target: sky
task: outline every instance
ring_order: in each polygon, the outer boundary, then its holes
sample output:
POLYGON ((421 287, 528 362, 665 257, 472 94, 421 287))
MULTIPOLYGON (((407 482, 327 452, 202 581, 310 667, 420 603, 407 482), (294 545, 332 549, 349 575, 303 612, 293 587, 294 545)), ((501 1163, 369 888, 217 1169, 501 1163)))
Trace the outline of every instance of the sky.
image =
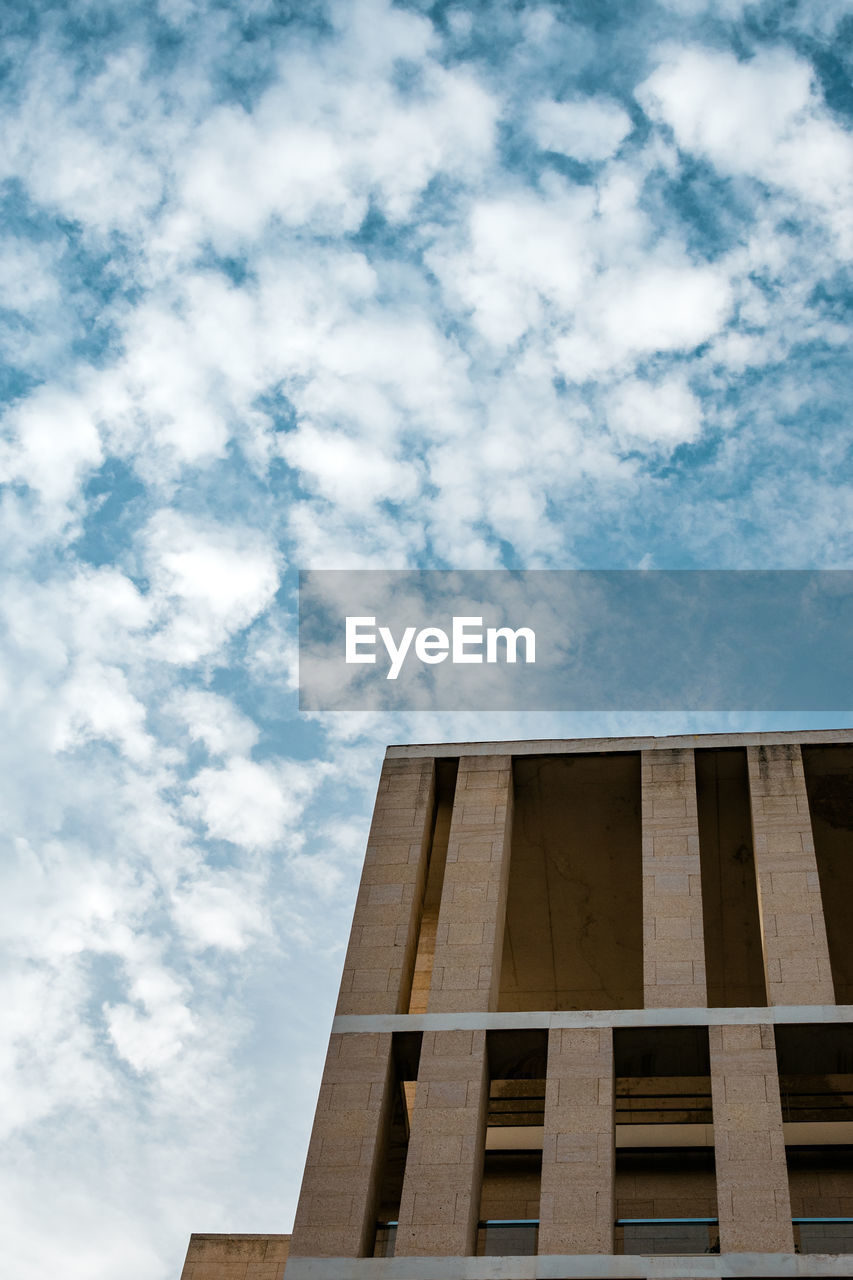
POLYGON ((853 245, 853 18, 846 0, 503 0, 345 0, 128 0, 3 5, 0 264, 0 572, 2 976, 0 1233, 14 1280, 177 1280, 190 1231, 289 1231, 382 755, 389 742, 847 725, 852 714, 300 714, 297 707, 295 576, 303 568, 843 568, 851 562, 850 300, 853 245))

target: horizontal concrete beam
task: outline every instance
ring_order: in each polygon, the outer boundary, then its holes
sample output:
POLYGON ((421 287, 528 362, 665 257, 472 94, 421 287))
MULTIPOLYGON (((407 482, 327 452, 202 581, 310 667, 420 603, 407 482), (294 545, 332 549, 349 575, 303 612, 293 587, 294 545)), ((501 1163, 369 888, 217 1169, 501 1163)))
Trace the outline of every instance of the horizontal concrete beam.
POLYGON ((823 1023, 853 1023, 853 1005, 824 1005, 784 1006, 780 1005, 727 1008, 671 1008, 624 1010, 485 1012, 403 1015, 339 1015, 333 1020, 334 1033, 458 1030, 482 1030, 633 1027, 704 1025, 733 1025, 823 1023))
MULTIPOLYGON (((669 1124, 615 1124, 615 1148, 714 1147, 713 1124, 669 1124)), ((544 1138, 544 1126, 499 1126, 489 1126, 486 1132, 485 1149, 502 1151, 517 1150, 542 1150, 544 1138)), ((821 1127, 831 1130, 836 1127, 843 1131, 837 1136, 831 1134, 824 1142, 849 1144, 853 1125, 843 1123, 821 1127)), ((811 1135, 798 1138, 801 1145, 812 1141, 811 1135)), ((813 1128, 801 1124, 798 1129, 813 1128)))
POLYGON ((722 1255, 665 1256, 561 1255, 526 1257, 472 1257, 364 1259, 332 1258, 328 1259, 292 1258, 287 1265, 286 1280, 670 1280, 695 1277, 699 1280, 726 1280, 737 1277, 773 1278, 792 1277, 850 1277, 853 1273, 853 1255, 801 1255, 731 1253, 722 1255))
POLYGON ((749 733, 717 733, 686 735, 599 738, 499 741, 468 743, 408 744, 390 745, 385 753, 387 758, 436 757, 454 757, 464 755, 540 755, 556 753, 583 753, 616 752, 684 748, 694 749, 772 745, 795 743, 819 745, 853 743, 853 728, 824 730, 772 731, 749 733))
MULTIPOLYGON (((714 1124, 688 1123, 640 1124, 617 1124, 615 1126, 615 1148, 714 1147, 714 1124)), ((853 1121, 834 1121, 830 1122, 783 1122, 783 1134, 786 1146, 813 1145, 853 1145, 853 1121)), ((541 1150, 543 1145, 544 1126, 500 1126, 487 1127, 485 1146, 487 1150, 541 1150)))

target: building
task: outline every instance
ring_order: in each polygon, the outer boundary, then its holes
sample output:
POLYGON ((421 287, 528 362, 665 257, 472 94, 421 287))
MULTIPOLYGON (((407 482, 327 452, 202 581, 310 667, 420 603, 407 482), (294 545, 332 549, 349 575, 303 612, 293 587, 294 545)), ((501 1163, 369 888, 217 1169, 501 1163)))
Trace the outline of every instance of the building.
MULTIPOLYGON (((391 747, 384 762, 287 1265, 287 1280, 559 1280, 586 1277, 853 1276, 853 731, 391 747)), ((200 1251, 184 1280, 280 1280, 271 1270, 205 1267, 200 1251)))

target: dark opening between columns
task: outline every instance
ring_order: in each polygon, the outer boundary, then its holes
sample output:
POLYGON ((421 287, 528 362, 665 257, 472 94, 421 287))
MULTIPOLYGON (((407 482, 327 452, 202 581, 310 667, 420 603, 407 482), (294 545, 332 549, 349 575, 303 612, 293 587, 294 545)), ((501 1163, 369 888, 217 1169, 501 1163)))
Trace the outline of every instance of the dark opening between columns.
POLYGON ((836 1000, 840 1004, 853 1003, 853 747, 846 745, 803 746, 802 754, 832 974, 836 1000))
POLYGON ((709 1052, 707 1027, 620 1028, 614 1029, 614 1051, 616 1126, 616 1252, 644 1254, 693 1254, 719 1251, 709 1052))
POLYGON ((767 1004, 751 820, 746 749, 697 749, 695 760, 708 1004, 712 1007, 762 1006, 767 1004))
POLYGON ((437 925, 443 886, 459 761, 457 757, 435 760, 435 783, 433 817, 424 894, 421 906, 417 947, 411 983, 408 1013, 426 1013, 434 960, 437 925))
POLYGON ((377 1176, 374 1218, 376 1222, 373 1257, 393 1257, 408 1149, 411 1119, 422 1041, 422 1032, 399 1032, 392 1035, 392 1071, 389 1083, 390 1097, 388 1098, 386 1128, 383 1138, 383 1148, 377 1176))
POLYGON ((639 752, 521 757, 514 759, 514 816, 499 1006, 500 1010, 547 1010, 639 1008, 643 1003, 641 806, 639 752))

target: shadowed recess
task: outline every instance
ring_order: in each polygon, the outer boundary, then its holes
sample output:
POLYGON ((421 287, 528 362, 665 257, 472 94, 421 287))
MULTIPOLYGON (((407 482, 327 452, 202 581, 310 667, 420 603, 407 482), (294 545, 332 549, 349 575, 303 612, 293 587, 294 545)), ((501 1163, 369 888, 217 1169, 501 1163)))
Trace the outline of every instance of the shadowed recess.
POLYGON ((802 754, 833 980, 836 999, 841 1004, 853 1003, 853 748, 847 745, 803 746, 802 754))
POLYGON ((643 1005, 642 950, 642 900, 639 754, 614 753, 606 755, 538 757, 514 760, 515 802, 507 913, 499 1009, 506 1010, 606 1008, 637 1008, 643 1005))
POLYGON ((697 750, 695 752, 697 803, 700 845, 703 917, 708 999, 710 1007, 737 1007, 767 1004, 764 974, 750 810, 746 754, 743 749, 697 750))

